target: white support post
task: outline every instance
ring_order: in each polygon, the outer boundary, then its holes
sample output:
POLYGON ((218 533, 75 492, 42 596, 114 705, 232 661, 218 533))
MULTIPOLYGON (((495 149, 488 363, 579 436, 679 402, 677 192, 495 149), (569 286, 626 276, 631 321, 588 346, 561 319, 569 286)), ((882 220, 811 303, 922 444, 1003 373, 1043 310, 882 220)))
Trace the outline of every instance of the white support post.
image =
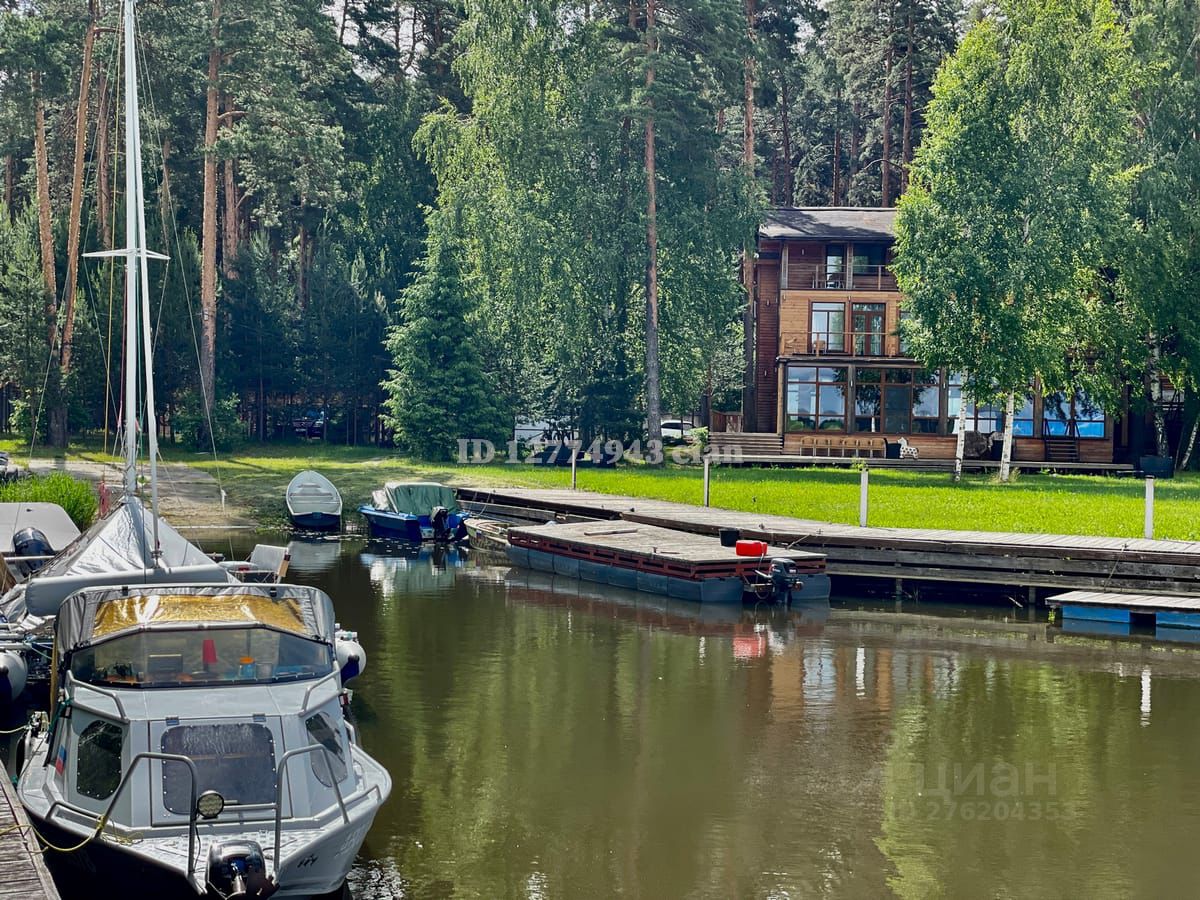
POLYGON ((867 527, 868 518, 869 471, 864 465, 860 472, 860 492, 859 515, 859 523, 860 527, 867 527))
POLYGON ((575 440, 567 441, 571 451, 571 490, 577 490, 577 456, 580 442, 575 440))
POLYGON ((1145 481, 1144 537, 1147 539, 1153 539, 1154 535, 1154 510, 1155 478, 1152 476, 1146 476, 1145 481))
POLYGON ((706 455, 703 460, 703 503, 704 507, 710 506, 710 458, 706 455))

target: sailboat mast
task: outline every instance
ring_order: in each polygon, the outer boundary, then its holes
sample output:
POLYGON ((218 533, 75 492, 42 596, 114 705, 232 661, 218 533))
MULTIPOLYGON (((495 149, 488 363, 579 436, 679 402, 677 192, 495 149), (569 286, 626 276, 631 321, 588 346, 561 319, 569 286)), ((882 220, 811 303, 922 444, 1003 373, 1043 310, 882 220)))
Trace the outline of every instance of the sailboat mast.
POLYGON ((137 389, 139 357, 137 339, 139 317, 137 308, 138 276, 141 262, 138 258, 138 209, 141 205, 137 165, 132 161, 140 158, 140 141, 136 85, 136 64, 134 46, 133 0, 125 0, 124 5, 125 126, 126 146, 125 196, 126 268, 125 291, 125 349, 124 450, 124 491, 127 497, 135 496, 137 487, 136 463, 137 451, 137 389))

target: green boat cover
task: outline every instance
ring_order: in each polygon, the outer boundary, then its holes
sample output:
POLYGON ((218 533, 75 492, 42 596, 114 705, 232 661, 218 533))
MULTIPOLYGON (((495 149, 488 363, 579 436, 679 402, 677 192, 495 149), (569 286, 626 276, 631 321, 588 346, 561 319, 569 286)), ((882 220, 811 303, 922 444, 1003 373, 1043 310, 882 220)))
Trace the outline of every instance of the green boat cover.
POLYGON ((389 482, 384 486, 392 512, 422 516, 429 516, 435 507, 444 507, 451 513, 458 512, 459 508, 454 490, 444 485, 430 482, 389 482))

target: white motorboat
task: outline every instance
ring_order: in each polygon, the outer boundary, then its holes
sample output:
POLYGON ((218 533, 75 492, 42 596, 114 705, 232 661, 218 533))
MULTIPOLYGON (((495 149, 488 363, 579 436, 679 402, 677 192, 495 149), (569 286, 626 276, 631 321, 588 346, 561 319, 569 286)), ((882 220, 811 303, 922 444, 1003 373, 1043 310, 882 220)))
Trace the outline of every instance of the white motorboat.
POLYGON ((315 471, 306 470, 297 474, 288 485, 286 492, 286 502, 291 522, 296 528, 313 531, 335 531, 341 527, 342 499, 337 489, 326 477, 315 471))
POLYGON ((87 589, 72 594, 56 618, 58 704, 48 729, 29 739, 29 761, 18 784, 19 797, 43 837, 58 846, 76 846, 99 871, 117 873, 142 896, 157 896, 186 883, 200 896, 231 898, 311 896, 339 889, 392 782, 386 770, 358 746, 353 725, 345 719, 343 678, 362 670, 361 648, 335 629, 331 599, 316 588, 285 585, 190 585, 87 589))

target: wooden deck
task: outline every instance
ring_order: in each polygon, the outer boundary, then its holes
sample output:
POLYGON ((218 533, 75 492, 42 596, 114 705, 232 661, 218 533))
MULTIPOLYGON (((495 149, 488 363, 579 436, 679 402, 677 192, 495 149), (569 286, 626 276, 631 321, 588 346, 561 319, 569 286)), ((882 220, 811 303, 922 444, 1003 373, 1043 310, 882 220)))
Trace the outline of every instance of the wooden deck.
POLYGON ((59 894, 49 873, 26 815, 17 798, 9 776, 0 767, 0 780, 3 784, 0 799, 0 882, 0 900, 20 898, 24 900, 59 900, 59 894))
POLYGON ((1200 543, 1194 542, 1019 533, 887 528, 868 528, 636 498, 566 490, 510 488, 499 489, 461 488, 458 494, 468 509, 519 517, 523 510, 532 522, 559 516, 596 519, 620 519, 712 536, 722 527, 738 527, 743 538, 761 539, 786 550, 802 549, 826 554, 829 575, 910 580, 966 585, 980 584, 1027 589, 1085 589, 1132 593, 1161 592, 1165 594, 1200 597, 1200 543))
MULTIPOLYGON (((711 577, 749 577, 767 564, 759 557, 738 556, 733 548, 722 546, 718 539, 706 535, 647 524, 593 521, 517 528, 509 528, 508 539, 512 545, 630 569, 657 572, 675 577, 696 580, 711 577)), ((824 555, 817 553, 795 550, 782 554, 795 561, 801 571, 818 573, 824 570, 824 555)))
MULTIPOLYGON (((722 466, 847 467, 864 463, 875 469, 883 468, 910 471, 953 471, 955 460, 936 458, 901 459, 847 456, 817 456, 777 453, 764 454, 746 452, 737 457, 722 456, 722 466)), ((1030 472, 1051 471, 1062 473, 1086 474, 1133 475, 1137 468, 1131 464, 1108 462, 1064 462, 1013 460, 1011 465, 1014 470, 1030 472)), ((963 466, 965 471, 974 472, 998 471, 1000 462, 989 459, 966 459, 963 466)))
POLYGON ((1200 596, 1192 597, 1157 595, 1115 593, 1088 591, 1072 591, 1047 598, 1047 604, 1054 607, 1060 607, 1069 605, 1118 607, 1142 611, 1167 610, 1200 613, 1200 596))

